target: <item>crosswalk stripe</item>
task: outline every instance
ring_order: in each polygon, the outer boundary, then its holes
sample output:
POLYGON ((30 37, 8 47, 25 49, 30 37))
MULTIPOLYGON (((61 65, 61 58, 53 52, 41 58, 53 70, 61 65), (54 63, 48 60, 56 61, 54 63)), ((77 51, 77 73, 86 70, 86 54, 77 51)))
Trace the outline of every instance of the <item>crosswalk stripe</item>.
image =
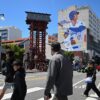
POLYGON ((9 99, 11 97, 12 93, 7 93, 9 94, 5 94, 2 100, 9 99))
POLYGON ((77 88, 77 86, 74 87, 77 88))
POLYGON ((86 85, 82 85, 82 88, 86 88, 86 85))
POLYGON ((79 84, 85 80, 85 79, 82 80, 74 84, 73 83, 73 87, 79 84))
MULTIPOLYGON (((85 80, 85 79, 82 80, 74 84, 73 83, 73 87, 77 86, 77 85, 85 80)), ((39 98, 41 99, 37 99, 40 100, 44 100, 44 98, 39 98)), ((52 99, 53 98, 49 99, 52 100, 52 99)), ((53 97, 53 96, 52 95, 52 97, 53 97)))
MULTIPOLYGON (((40 87, 34 87, 36 88, 31 88, 27 90, 27 93, 30 93, 38 91, 45 89, 40 87)), ((9 94, 5 94, 2 100, 9 99, 11 97, 12 93, 7 93, 9 94)))
MULTIPOLYGON (((33 88, 29 88, 27 91, 27 93, 30 93, 39 91, 45 89, 40 87, 35 87, 33 88)), ((5 95, 2 100, 9 99, 11 97, 12 93, 9 93, 5 94, 5 95)), ((95 99, 96 97, 97 99, 97 95, 95 94, 93 94, 89 96, 92 96, 90 99, 90 97, 89 97, 85 100, 97 100, 95 99), (93 99, 92 97, 93 97, 94 97, 93 99)), ((86 86, 87 85, 82 85, 80 88, 85 88, 86 86)), ((36 100, 44 100, 43 96, 42 98, 36 100)), ((98 89, 100 86, 100 82, 98 85, 98 89)), ((52 98, 54 96, 52 93, 52 98)), ((3 88, 1 87, 0 87, 1 90, 3 88)), ((77 86, 74 87, 78 88, 77 86)), ((53 98, 49 99, 52 100, 52 99, 53 98)))
POLYGON ((83 85, 79 86, 76 86, 73 88, 78 89, 76 88, 82 89, 80 88, 84 89, 86 86, 87 85, 83 85))
POLYGON ((96 94, 91 94, 90 97, 89 97, 85 100, 98 100, 98 98, 96 94))
MULTIPOLYGON (((36 87, 34 88, 29 89, 28 88, 27 93, 35 92, 43 89, 45 88, 36 87)), ((12 93, 8 93, 7 95, 6 93, 2 100, 9 99, 11 97, 12 93)), ((80 83, 84 81, 84 79, 74 84, 73 83, 73 87, 80 83)), ((40 98, 40 100, 43 100, 43 98, 40 98)), ((3 88, 1 87, 0 87, 1 90, 3 88)))

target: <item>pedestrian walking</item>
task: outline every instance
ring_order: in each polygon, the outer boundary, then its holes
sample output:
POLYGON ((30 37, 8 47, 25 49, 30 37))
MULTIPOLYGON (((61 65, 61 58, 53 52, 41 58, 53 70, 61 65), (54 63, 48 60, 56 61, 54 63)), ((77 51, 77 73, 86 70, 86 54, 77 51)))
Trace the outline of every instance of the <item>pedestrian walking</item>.
POLYGON ((30 63, 30 57, 29 52, 28 52, 24 54, 23 61, 23 65, 26 71, 29 67, 30 63))
POLYGON ((51 89, 53 89, 55 94, 53 100, 68 100, 67 96, 70 95, 72 95, 72 85, 73 71, 71 62, 66 58, 64 56, 61 52, 61 48, 60 43, 56 42, 52 44, 51 47, 51 51, 52 55, 53 55, 51 60, 50 61, 48 69, 48 76, 46 86, 44 93, 44 100, 49 100, 51 97, 51 89))
POLYGON ((14 88, 13 93, 11 99, 12 100, 24 100, 26 95, 27 88, 25 78, 25 70, 22 65, 21 61, 17 60, 13 62, 13 67, 15 72, 14 79, 14 88))
POLYGON ((14 52, 10 50, 7 50, 6 55, 6 60, 2 65, 2 73, 5 77, 5 82, 3 86, 3 88, 0 92, 0 100, 1 100, 1 99, 4 95, 7 89, 11 89, 11 88, 13 85, 13 80, 14 72, 12 64, 14 60, 14 52))
POLYGON ((100 92, 97 88, 95 84, 96 78, 96 69, 94 65, 94 61, 90 60, 88 63, 88 65, 85 70, 85 72, 87 73, 87 77, 86 81, 87 79, 90 81, 87 81, 86 91, 85 89, 84 94, 87 98, 88 97, 90 89, 91 90, 92 89, 98 96, 99 98, 100 96, 100 92), (89 78, 90 78, 91 79, 89 79, 89 78))

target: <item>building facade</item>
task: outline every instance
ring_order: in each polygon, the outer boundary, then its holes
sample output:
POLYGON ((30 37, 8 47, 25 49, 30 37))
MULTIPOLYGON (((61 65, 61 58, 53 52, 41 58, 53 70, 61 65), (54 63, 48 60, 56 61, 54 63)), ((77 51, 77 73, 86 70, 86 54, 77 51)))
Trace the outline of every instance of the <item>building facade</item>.
POLYGON ((13 26, 10 26, 6 27, 0 27, 0 31, 1 39, 2 41, 9 40, 16 40, 14 39, 22 38, 22 34, 21 30, 13 26))
POLYGON ((5 45, 12 45, 10 44, 21 46, 19 47, 26 49, 24 50, 28 50, 29 49, 30 39, 28 38, 18 38, 20 39, 12 40, 8 40, 2 41, 2 44, 5 45))
MULTIPOLYGON (((26 52, 29 51, 30 45, 30 39, 28 38, 22 38, 13 40, 8 40, 2 41, 3 46, 4 45, 11 45, 12 44, 20 46, 20 47, 25 49, 26 52)), ((48 41, 48 37, 47 35, 46 42, 46 54, 45 52, 46 56, 46 59, 51 59, 52 55, 51 54, 51 47, 48 41)), ((0 52, 4 52, 3 48, 0 46, 0 52), (2 49, 1 50, 1 48, 2 48, 2 49)))
MULTIPOLYGON (((71 11, 73 10, 77 10, 79 13, 79 15, 78 20, 82 20, 80 21, 84 22, 85 26, 86 26, 87 32, 86 36, 87 40, 86 46, 87 46, 85 50, 82 52, 85 52, 89 54, 90 54, 91 57, 90 58, 95 55, 100 55, 100 20, 97 16, 89 6, 83 6, 79 7, 75 6, 72 6, 64 10, 60 10, 58 13, 58 22, 59 22, 64 19, 65 20, 69 21, 69 16, 68 16, 71 11)), ((58 26, 58 41, 61 42, 63 41, 63 37, 62 34, 59 34, 63 31, 62 30, 60 26, 58 26)), ((64 47, 63 43, 62 46, 63 47, 64 47)))

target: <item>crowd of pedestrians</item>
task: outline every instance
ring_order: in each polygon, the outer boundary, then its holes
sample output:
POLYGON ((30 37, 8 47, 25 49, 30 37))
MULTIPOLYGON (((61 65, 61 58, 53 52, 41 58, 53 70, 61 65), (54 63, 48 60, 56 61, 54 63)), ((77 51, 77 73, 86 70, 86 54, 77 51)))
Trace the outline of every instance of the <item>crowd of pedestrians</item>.
MULTIPOLYGON (((50 60, 48 68, 48 76, 46 84, 46 87, 44 93, 44 100, 48 100, 52 97, 51 94, 51 90, 55 91, 54 92, 54 95, 53 100, 68 100, 68 96, 73 94, 73 69, 72 62, 66 57, 64 55, 61 51, 61 48, 60 43, 56 42, 54 43, 52 43, 51 48, 52 59, 50 60)), ((27 87, 25 79, 26 74, 25 71, 27 69, 28 65, 28 61, 27 59, 23 59, 26 61, 26 64, 21 64, 23 63, 19 60, 15 58, 14 53, 13 51, 7 49, 6 54, 3 54, 2 59, 1 66, 2 64, 2 73, 5 77, 5 81, 2 90, 0 90, 0 100, 2 99, 7 89, 9 89, 13 88, 13 93, 10 100, 25 100, 25 98, 27 91, 27 87)), ((90 60, 89 61, 87 66, 84 70, 84 73, 85 71, 87 75, 86 77, 86 84, 87 84, 85 92, 84 90, 84 95, 87 96, 89 95, 89 92, 92 88, 96 94, 100 97, 100 92, 97 88, 95 84, 96 78, 96 72, 95 65, 94 61, 90 60), (91 78, 91 82, 89 81, 87 81, 88 78, 91 78)), ((28 54, 27 55, 28 57, 28 54)))

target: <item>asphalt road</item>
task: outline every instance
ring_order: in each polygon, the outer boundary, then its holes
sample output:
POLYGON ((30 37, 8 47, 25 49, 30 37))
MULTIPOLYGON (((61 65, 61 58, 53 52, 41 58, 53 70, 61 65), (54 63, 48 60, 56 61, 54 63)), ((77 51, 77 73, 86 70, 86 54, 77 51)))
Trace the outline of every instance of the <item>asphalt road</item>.
MULTIPOLYGON (((27 73, 26 79, 28 88, 27 93, 26 99, 24 100, 43 100, 43 96, 45 85, 47 73, 43 72, 39 72, 35 73, 27 73)), ((70 100, 99 100, 96 95, 92 90, 90 93, 90 97, 87 98, 82 95, 85 89, 86 85, 84 82, 85 76, 85 74, 76 72, 74 72, 73 83, 73 95, 68 97, 69 99, 70 100)), ((11 100, 8 98, 10 98, 12 93, 12 89, 9 90, 8 89, 3 99, 1 100, 11 100)), ((100 71, 97 75, 97 79, 96 83, 100 91, 100 71)), ((0 88, 2 87, 4 78, 1 74, 0 77, 0 88)))

